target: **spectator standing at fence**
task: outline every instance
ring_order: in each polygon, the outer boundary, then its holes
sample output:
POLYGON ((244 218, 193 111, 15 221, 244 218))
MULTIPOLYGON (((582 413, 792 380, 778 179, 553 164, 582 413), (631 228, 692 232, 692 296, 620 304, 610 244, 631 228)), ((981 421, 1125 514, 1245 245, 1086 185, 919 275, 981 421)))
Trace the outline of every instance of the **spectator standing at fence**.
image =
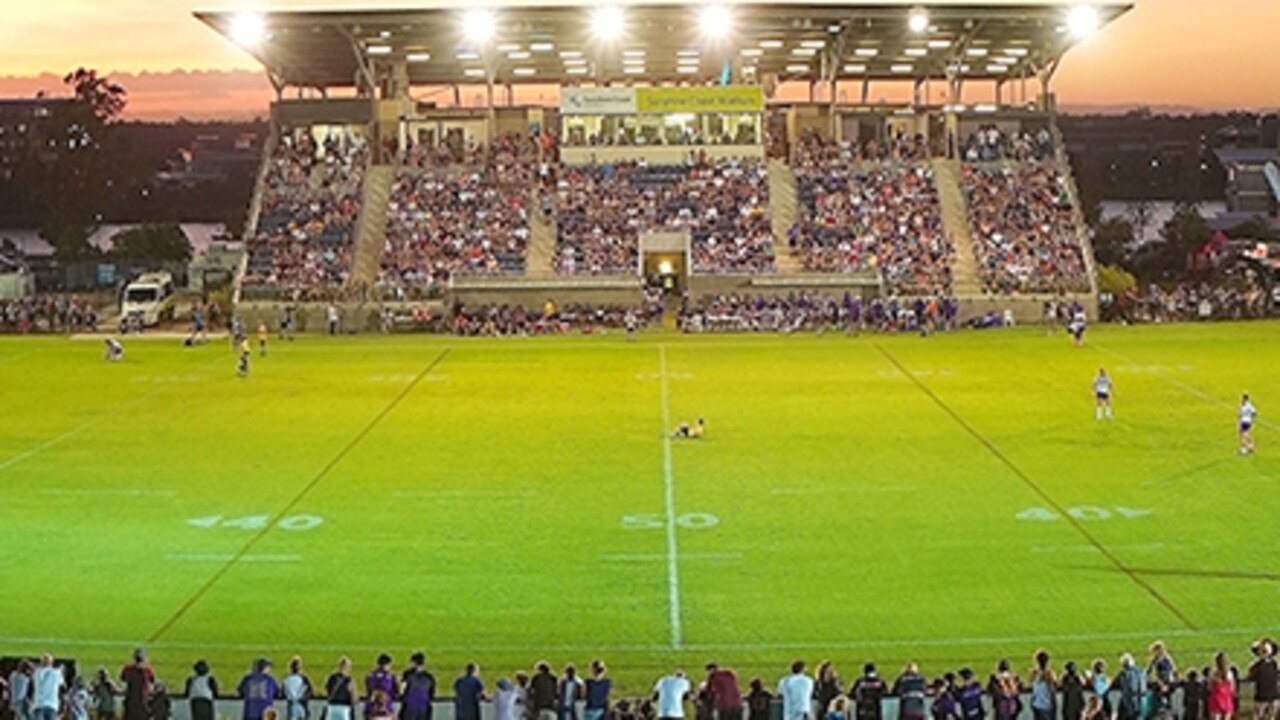
POLYGON ((1155 704, 1152 710, 1156 712, 1171 710, 1172 693, 1175 689, 1177 680, 1176 671, 1176 664, 1162 641, 1155 641, 1149 648, 1151 658, 1147 667, 1148 681, 1153 694, 1153 700, 1155 704))
POLYGON ((684 702, 690 694, 691 686, 682 669, 659 679, 654 688, 654 698, 657 703, 657 715, 660 720, 675 720, 684 718, 684 702))
POLYGON ((17 720, 28 720, 30 716, 31 676, 33 669, 29 661, 24 660, 17 664, 11 672, 8 678, 8 706, 11 716, 17 720))
POLYGON ((531 680, 530 691, 531 720, 556 720, 556 711, 557 681, 550 669, 549 663, 545 661, 539 661, 535 666, 535 672, 531 680))
POLYGON ((286 715, 285 720, 307 720, 309 716, 309 702, 315 693, 310 679, 304 672, 301 657, 295 656, 290 660, 289 667, 290 672, 282 682, 282 690, 286 705, 286 715))
POLYGON ((33 720, 57 720, 61 709, 61 697, 66 685, 61 666, 55 666, 52 656, 46 652, 41 658, 40 664, 35 671, 32 680, 31 716, 33 720))
POLYGON ((116 720, 116 695, 120 692, 112 681, 106 668, 101 667, 96 671, 94 679, 90 687, 94 720, 116 720))
POLYGON ((1254 720, 1275 720, 1280 702, 1280 668, 1275 657, 1275 646, 1271 640, 1265 639, 1253 644, 1252 648, 1255 658, 1248 670, 1248 677, 1254 684, 1254 720))
POLYGON ((1224 652, 1218 652, 1214 658, 1214 666, 1209 677, 1208 692, 1208 709, 1210 720, 1230 720, 1234 715, 1236 708, 1236 683, 1224 652))
POLYGON ((888 690, 886 681, 879 676, 876 665, 872 663, 866 663, 862 675, 854 683, 849 693, 855 705, 855 713, 858 720, 881 720, 883 715, 883 699, 888 690))
POLYGON ((564 674, 559 683, 557 694, 556 708, 558 720, 578 720, 577 703, 584 693, 584 683, 577 673, 576 668, 573 664, 567 664, 564 670, 564 674))
POLYGON ((998 664, 996 672, 990 677, 987 688, 993 705, 993 713, 996 720, 1012 720, 1020 714, 1022 707, 1020 695, 1022 684, 1020 680, 1011 670, 1010 662, 1006 659, 1001 659, 998 664))
POLYGON ((910 661, 893 684, 893 694, 899 697, 899 719, 904 720, 923 720, 926 714, 925 707, 925 700, 927 685, 925 677, 919 673, 916 663, 910 661))
POLYGON ((709 663, 706 667, 708 674, 706 682, 709 691, 719 720, 743 720, 743 701, 736 674, 729 668, 721 668, 715 663, 709 663))
POLYGON ((612 686, 611 679, 607 677, 607 669, 603 661, 596 659, 591 662, 591 677, 585 681, 585 703, 583 720, 602 720, 608 709, 610 694, 612 686))
POLYGON ((272 668, 271 662, 265 658, 260 658, 253 663, 252 670, 241 679, 236 691, 243 702, 242 720, 263 720, 264 714, 268 709, 274 709, 274 702, 280 695, 279 684, 271 672, 272 668))
POLYGON ((823 660, 819 665, 815 675, 815 685, 814 696, 817 706, 817 713, 824 717, 829 710, 834 699, 842 694, 842 690, 839 678, 832 663, 828 660, 823 660))
POLYGON ((154 672, 146 660, 145 651, 140 648, 134 651, 132 662, 124 666, 120 675, 121 681, 125 684, 124 703, 124 720, 146 720, 149 716, 149 702, 154 681, 154 672))
POLYGON ((780 680, 778 690, 783 702, 783 713, 782 720, 806 720, 812 717, 812 701, 814 694, 814 680, 805 674, 805 662, 798 660, 791 665, 791 673, 780 680))
POLYGON ((479 676, 479 666, 474 663, 469 663, 465 666, 464 674, 455 680, 453 686, 455 709, 455 720, 480 720, 480 704, 485 698, 485 687, 479 676))
POLYGON ((1203 678, 1197 670, 1191 669, 1187 673, 1181 685, 1183 692, 1183 720, 1207 720, 1207 688, 1203 678))
POLYGON ((351 674, 352 664, 350 659, 344 656, 339 659, 336 670, 328 676, 325 683, 326 711, 324 720, 353 720, 353 708, 355 699, 354 680, 351 674))
POLYGON ((983 703, 983 691, 980 683, 971 669, 966 667, 959 671, 960 683, 955 692, 960 716, 962 720, 984 720, 986 715, 983 703))
POLYGON ((67 693, 68 715, 68 720, 90 720, 90 695, 82 676, 77 675, 73 680, 71 688, 67 693))
POLYGON ((378 656, 375 668, 368 673, 365 679, 366 709, 366 716, 394 716, 394 703, 398 696, 396 679, 391 667, 392 659, 390 655, 384 653, 378 656), (374 702, 375 696, 380 690, 382 694, 379 698, 383 705, 379 707, 368 707, 374 702))
POLYGON ((433 713, 433 703, 435 698, 436 684, 435 677, 426 669, 426 655, 421 652, 415 652, 410 659, 411 665, 403 673, 401 679, 401 687, 402 703, 401 720, 431 720, 433 713))
POLYGON ((520 701, 520 694, 517 689, 508 678, 502 677, 495 683, 494 704, 494 720, 526 720, 523 705, 520 701))
POLYGON ((771 716, 770 710, 774 696, 764 686, 762 679, 757 677, 752 679, 749 684, 749 690, 746 700, 750 720, 770 720, 771 716))
MULTIPOLYGON (((150 720, 169 720, 172 714, 172 701, 163 682, 157 681, 148 706, 150 720)), ((270 708, 264 713, 264 720, 275 720, 274 709, 270 708)))
POLYGON ((185 694, 188 699, 191 720, 215 720, 215 701, 219 692, 217 680, 211 673, 208 663, 201 658, 193 664, 193 673, 185 682, 185 694))
POLYGON ((1064 671, 1059 682, 1062 698, 1062 720, 1077 720, 1082 717, 1085 704, 1084 694, 1085 686, 1084 678, 1080 674, 1075 662, 1069 661, 1064 665, 1064 671))
POLYGON ((1057 678, 1050 665, 1050 656, 1047 651, 1041 650, 1034 655, 1034 667, 1031 673, 1031 692, 1030 703, 1033 714, 1034 720, 1056 720, 1057 712, 1057 678))
POLYGON ((1117 710, 1117 720, 1140 720, 1143 716, 1144 704, 1147 688, 1146 674, 1136 665, 1133 657, 1126 652, 1120 659, 1122 667, 1112 684, 1112 689, 1119 690, 1120 698, 1117 710))

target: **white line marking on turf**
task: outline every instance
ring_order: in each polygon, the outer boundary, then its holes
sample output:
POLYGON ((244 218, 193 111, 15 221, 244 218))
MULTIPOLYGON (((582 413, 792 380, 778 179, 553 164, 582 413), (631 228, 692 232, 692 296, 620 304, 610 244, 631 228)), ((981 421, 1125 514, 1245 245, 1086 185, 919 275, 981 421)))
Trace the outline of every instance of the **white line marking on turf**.
POLYGON ((403 499, 423 498, 438 499, 519 499, 535 497, 541 494, 539 490, 508 490, 460 489, 454 490, 424 490, 396 491, 392 493, 392 497, 403 499))
MULTIPOLYGON (((612 554, 602 554, 600 559, 610 561, 655 561, 667 559, 667 555, 663 553, 616 553, 612 554)), ((681 560, 738 560, 746 557, 740 552, 725 552, 721 553, 709 552, 707 553, 686 553, 680 556, 681 560)))
MULTIPOLYGON (((166 559, 174 561, 197 562, 227 562, 234 558, 234 553, 171 553, 166 555, 166 559)), ((297 554, 247 554, 239 558, 239 562, 276 563, 294 563, 300 561, 301 556, 297 554)))
POLYGON ((663 450, 664 496, 666 520, 667 558, 667 570, 669 605, 670 644, 673 649, 680 649, 682 645, 682 635, 679 580, 677 535, 677 521, 675 505, 675 485, 672 449, 670 431, 671 427, 669 395, 669 383, 667 370, 666 347, 664 343, 659 347, 663 450))
POLYGON ((46 495, 79 496, 172 496, 177 495, 177 490, 165 489, 106 488, 87 488, 41 488, 40 493, 46 495))

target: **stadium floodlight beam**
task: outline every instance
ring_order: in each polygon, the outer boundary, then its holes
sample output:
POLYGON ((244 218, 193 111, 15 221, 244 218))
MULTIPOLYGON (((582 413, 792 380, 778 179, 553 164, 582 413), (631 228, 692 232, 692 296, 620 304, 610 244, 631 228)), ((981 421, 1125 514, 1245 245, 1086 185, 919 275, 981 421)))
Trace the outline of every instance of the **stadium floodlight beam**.
POLYGON ((254 12, 241 12, 233 16, 228 34, 236 44, 246 48, 251 48, 256 46, 262 41, 266 34, 265 22, 262 15, 254 12))
POLYGON ((623 33, 625 18, 622 8, 611 5, 596 7, 592 12, 590 26, 592 34, 596 39, 607 42, 617 40, 623 33))
POLYGON ((922 8, 917 7, 912 10, 908 17, 908 27, 911 32, 918 34, 924 33, 929 29, 930 23, 930 18, 927 12, 922 8))
POLYGON ((489 9, 477 8, 466 10, 462 18, 462 33, 465 39, 478 45, 487 43, 494 35, 496 23, 493 13, 489 9))
POLYGON ((1070 9, 1067 19, 1067 27, 1071 35, 1077 38, 1087 38, 1096 32, 1101 24, 1099 15, 1095 6, 1087 4, 1079 4, 1070 9))
POLYGON ((718 4, 711 4, 701 7, 699 18, 699 27, 703 36, 711 40, 717 40, 728 36, 732 28, 733 17, 728 7, 718 4))

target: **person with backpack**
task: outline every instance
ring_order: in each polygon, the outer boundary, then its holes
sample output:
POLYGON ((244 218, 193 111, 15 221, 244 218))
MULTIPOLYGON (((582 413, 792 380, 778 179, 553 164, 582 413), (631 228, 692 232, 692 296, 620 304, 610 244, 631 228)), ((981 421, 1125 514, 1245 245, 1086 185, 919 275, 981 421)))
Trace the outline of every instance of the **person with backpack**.
POLYGON ((435 676, 426 669, 426 655, 421 652, 415 652, 410 659, 410 667, 403 672, 401 679, 402 702, 400 720, 431 720, 433 713, 433 703, 435 698, 436 684, 435 676))
POLYGON ((1048 651, 1040 650, 1034 656, 1035 666, 1031 673, 1031 694, 1030 703, 1034 720, 1056 720, 1057 712, 1057 678, 1050 666, 1050 657, 1048 651))
POLYGON ((867 662, 864 666, 864 672, 854 683, 850 689, 849 695, 855 706, 856 720, 882 720, 883 714, 883 699, 888 690, 887 684, 878 674, 876 664, 867 662))
POLYGON ((215 709, 214 705, 218 694, 218 684, 215 677, 211 675, 210 667, 205 660, 201 659, 194 662, 193 673, 186 681, 184 693, 188 699, 191 720, 215 720, 215 709))
POLYGON ((302 659, 298 656, 294 656, 289 663, 289 673, 281 683, 281 690, 283 694, 286 706, 286 714, 284 720, 308 720, 310 714, 309 703, 314 693, 313 687, 310 679, 303 671, 302 659))
POLYGON ((904 720, 924 720, 926 714, 925 709, 925 699, 927 690, 926 679, 918 670, 916 663, 910 661, 904 668, 903 673, 894 681, 892 693, 899 698, 899 719, 904 720))
POLYGON ((995 720, 1016 720, 1022 709, 1022 702, 1020 696, 1022 685, 1021 681, 1011 670, 1011 665, 1007 659, 1001 659, 998 664, 996 672, 991 675, 988 682, 988 694, 991 696, 995 720))
POLYGON ((1110 687, 1120 693, 1120 698, 1116 712, 1117 720, 1139 720, 1143 717, 1144 703, 1147 692, 1147 685, 1146 674, 1136 665, 1133 656, 1125 652, 1120 659, 1122 668, 1110 687))

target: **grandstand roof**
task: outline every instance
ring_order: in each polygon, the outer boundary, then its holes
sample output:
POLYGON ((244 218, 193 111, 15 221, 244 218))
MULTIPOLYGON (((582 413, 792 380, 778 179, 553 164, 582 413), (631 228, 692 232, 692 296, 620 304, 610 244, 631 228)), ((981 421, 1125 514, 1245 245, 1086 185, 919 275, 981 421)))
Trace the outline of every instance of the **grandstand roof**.
MULTIPOLYGON (((594 39, 590 29, 594 1, 580 0, 550 4, 535 0, 516 1, 493 11, 495 31, 485 51, 461 37, 463 6, 418 9, 272 12, 262 16, 265 32, 260 41, 247 49, 281 85, 326 87, 351 86, 372 61, 405 60, 411 83, 423 85, 483 84, 491 69, 495 82, 518 84, 575 84, 585 81, 701 82, 718 78, 727 60, 737 67, 753 67, 756 78, 776 75, 781 80, 823 79, 825 67, 844 80, 945 78, 949 67, 969 78, 996 79, 1021 76, 1052 65, 1076 40, 1067 29, 1067 16, 1074 3, 1063 0, 988 0, 984 2, 888 0, 854 2, 780 0, 731 4, 732 29, 721 41, 710 40, 700 34, 699 5, 644 2, 625 4, 625 35, 606 44, 594 39), (907 16, 922 8, 929 14, 928 31, 916 33, 908 29, 907 16)), ((234 42, 238 15, 231 12, 196 12, 198 18, 234 42)), ((1133 8, 1125 1, 1094 4, 1102 26, 1133 8)))

